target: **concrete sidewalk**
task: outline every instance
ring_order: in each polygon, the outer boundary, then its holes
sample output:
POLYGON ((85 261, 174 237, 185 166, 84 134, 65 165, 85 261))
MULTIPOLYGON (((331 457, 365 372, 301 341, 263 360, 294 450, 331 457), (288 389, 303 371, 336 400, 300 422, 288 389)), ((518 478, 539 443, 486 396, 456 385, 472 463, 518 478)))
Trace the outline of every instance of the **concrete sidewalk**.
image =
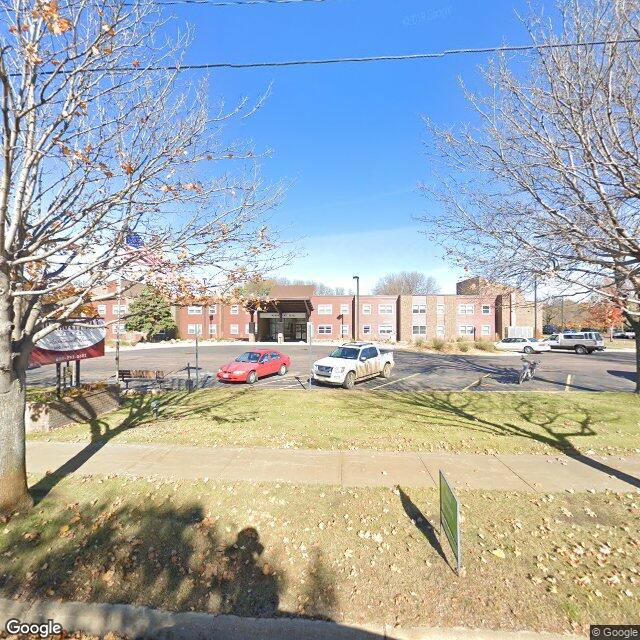
POLYGON ((421 628, 402 629, 383 624, 355 625, 291 617, 267 618, 243 618, 231 615, 214 615, 202 613, 177 613, 123 604, 98 604, 46 601, 31 603, 0 598, 0 623, 3 629, 5 621, 11 619, 34 623, 52 620, 62 625, 66 631, 81 631, 102 636, 110 631, 127 637, 160 640, 418 640, 578 640, 578 636, 529 632, 507 632, 490 630, 421 628))
POLYGON ((177 446, 173 445, 99 444, 32 441, 27 443, 27 468, 30 473, 60 472, 65 473, 116 475, 189 479, 210 479, 220 481, 282 482, 365 487, 385 486, 436 487, 439 470, 443 470, 458 489, 500 490, 534 492, 608 490, 624 492, 640 488, 640 455, 608 456, 521 455, 439 454, 415 452, 339 451, 279 449, 249 449, 177 446))

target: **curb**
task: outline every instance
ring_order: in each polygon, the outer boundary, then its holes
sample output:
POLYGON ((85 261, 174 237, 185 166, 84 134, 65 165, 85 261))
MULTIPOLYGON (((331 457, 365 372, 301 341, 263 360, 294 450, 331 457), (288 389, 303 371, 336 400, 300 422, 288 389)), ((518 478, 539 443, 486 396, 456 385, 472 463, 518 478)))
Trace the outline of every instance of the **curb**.
POLYGON ((66 632, 80 631, 101 636, 109 632, 132 638, 160 640, 253 640, 270 638, 274 640, 498 640, 578 640, 578 636, 530 632, 511 632, 457 628, 449 629, 428 628, 392 629, 382 625, 352 625, 330 622, 287 617, 269 619, 243 618, 231 615, 213 615, 202 613, 176 613, 124 604, 92 604, 76 602, 61 603, 52 601, 25 602, 0 598, 0 629, 4 630, 7 621, 13 618, 30 623, 44 623, 51 620, 62 625, 66 632))

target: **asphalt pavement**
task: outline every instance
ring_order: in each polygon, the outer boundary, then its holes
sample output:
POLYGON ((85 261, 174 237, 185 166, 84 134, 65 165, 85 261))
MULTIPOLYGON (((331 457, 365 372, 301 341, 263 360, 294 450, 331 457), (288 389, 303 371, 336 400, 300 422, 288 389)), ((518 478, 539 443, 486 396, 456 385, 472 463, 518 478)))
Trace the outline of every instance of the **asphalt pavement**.
MULTIPOLYGON (((634 387, 635 353, 608 351, 581 356, 571 352, 552 352, 531 356, 541 363, 534 380, 519 387, 517 380, 521 364, 520 355, 460 355, 425 353, 394 349, 395 365, 391 379, 377 378, 359 383, 357 389, 406 391, 441 390, 511 391, 516 390, 551 391, 632 391, 634 387)), ((162 370, 168 380, 168 386, 178 387, 186 384, 187 378, 195 379, 196 345, 121 350, 120 360, 122 369, 149 369, 162 370)), ((321 344, 307 345, 287 344, 273 347, 292 357, 292 367, 285 377, 273 376, 256 382, 255 388, 290 389, 305 389, 313 362, 329 354, 334 347, 321 344)), ((218 385, 215 376, 219 367, 249 348, 248 344, 200 345, 198 376, 201 386, 209 387, 218 385)), ((82 382, 114 381, 115 355, 111 352, 101 358, 82 361, 82 382)), ((55 385, 55 365, 47 365, 28 372, 28 384, 33 385, 55 385)), ((321 391, 326 388, 314 385, 314 390, 321 391)))

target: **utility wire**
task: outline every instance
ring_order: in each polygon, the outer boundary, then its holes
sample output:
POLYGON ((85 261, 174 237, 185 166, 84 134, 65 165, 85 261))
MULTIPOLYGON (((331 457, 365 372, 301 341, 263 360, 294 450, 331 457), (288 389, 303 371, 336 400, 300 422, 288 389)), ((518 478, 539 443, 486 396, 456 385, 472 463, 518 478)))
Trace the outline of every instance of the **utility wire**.
MULTIPOLYGON (((85 73, 96 72, 103 73, 109 71, 122 73, 129 72, 179 71, 194 70, 269 68, 300 66, 309 66, 392 61, 407 61, 427 59, 439 59, 449 56, 488 53, 521 52, 611 45, 616 44, 640 44, 640 38, 605 40, 523 45, 512 45, 471 48, 450 49, 439 52, 411 54, 315 59, 236 63, 230 62, 172 65, 148 66, 149 67, 131 66, 115 67, 111 69, 100 68, 94 69, 87 69, 85 73)), ((42 75, 52 75, 57 70, 42 70, 37 72, 42 75)), ((57 73, 63 75, 75 73, 71 70, 58 69, 57 73)), ((23 74, 11 72, 10 76, 17 77, 23 74)))
POLYGON ((247 5, 280 4, 324 3, 328 0, 228 0, 224 1, 208 0, 156 0, 155 4, 160 6, 177 5, 204 5, 217 7, 240 6, 247 5))

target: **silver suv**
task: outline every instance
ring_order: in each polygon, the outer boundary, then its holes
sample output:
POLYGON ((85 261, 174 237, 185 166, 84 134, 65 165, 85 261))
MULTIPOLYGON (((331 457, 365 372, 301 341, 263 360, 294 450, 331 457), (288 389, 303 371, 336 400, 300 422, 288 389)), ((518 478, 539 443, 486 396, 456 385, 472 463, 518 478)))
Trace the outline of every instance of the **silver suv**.
POLYGON ((555 334, 549 337, 547 341, 552 350, 572 350, 579 354, 590 354, 596 351, 605 351, 603 336, 598 332, 580 332, 578 333, 573 333, 555 334))

